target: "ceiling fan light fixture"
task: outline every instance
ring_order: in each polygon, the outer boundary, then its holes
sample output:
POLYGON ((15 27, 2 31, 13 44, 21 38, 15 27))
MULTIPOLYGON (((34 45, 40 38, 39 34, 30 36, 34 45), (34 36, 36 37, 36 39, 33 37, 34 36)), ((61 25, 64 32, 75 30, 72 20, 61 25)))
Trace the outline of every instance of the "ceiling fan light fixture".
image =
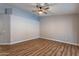
POLYGON ((44 4, 40 3, 36 5, 34 12, 35 12, 40 15, 45 14, 47 14, 49 7, 47 3, 42 3, 44 4))
POLYGON ((40 11, 37 13, 41 14, 44 12, 40 11))

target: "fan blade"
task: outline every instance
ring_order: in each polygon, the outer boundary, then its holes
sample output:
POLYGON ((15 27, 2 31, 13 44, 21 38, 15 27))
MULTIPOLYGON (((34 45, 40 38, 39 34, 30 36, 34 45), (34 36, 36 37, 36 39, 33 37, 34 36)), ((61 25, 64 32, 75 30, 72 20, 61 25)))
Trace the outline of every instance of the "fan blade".
POLYGON ((47 12, 43 12, 46 14, 47 14, 47 12))
POLYGON ((48 7, 46 8, 44 9, 46 10, 50 8, 48 7))

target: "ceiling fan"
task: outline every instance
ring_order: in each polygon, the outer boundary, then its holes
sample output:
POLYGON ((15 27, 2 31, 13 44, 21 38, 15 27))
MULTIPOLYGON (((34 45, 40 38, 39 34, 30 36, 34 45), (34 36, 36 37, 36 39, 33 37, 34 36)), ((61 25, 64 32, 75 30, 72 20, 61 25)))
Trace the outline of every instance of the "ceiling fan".
MULTIPOLYGON (((33 12, 35 12, 39 15, 46 14, 48 14, 49 11, 51 7, 50 6, 52 5, 48 3, 37 3, 34 9, 33 8, 33 12)), ((54 5, 56 4, 51 4, 53 5, 54 5)))

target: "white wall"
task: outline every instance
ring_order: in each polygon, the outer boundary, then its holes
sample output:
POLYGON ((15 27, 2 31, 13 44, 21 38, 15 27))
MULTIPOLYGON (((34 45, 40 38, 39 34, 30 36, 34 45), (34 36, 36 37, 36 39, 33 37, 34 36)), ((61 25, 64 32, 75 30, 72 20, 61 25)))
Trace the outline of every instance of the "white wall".
POLYGON ((55 40, 55 41, 61 41, 61 42, 65 42, 65 43, 72 43, 72 44, 77 44, 77 41, 79 41, 77 38, 79 38, 77 37, 77 32, 79 32, 77 29, 77 28, 79 28, 78 24, 79 22, 77 23, 78 20, 79 20, 79 16, 78 15, 48 16, 48 17, 42 17, 40 21, 40 32, 42 33, 40 35, 41 35, 41 38, 46 38, 47 39, 55 40), (77 24, 76 24, 77 23, 77 24))
POLYGON ((10 16, 9 15, 1 14, 0 15, 0 45, 10 44, 10 16))
POLYGON ((39 30, 39 20, 38 16, 37 16, 33 14, 28 11, 20 10, 22 9, 14 7, 10 6, 4 5, 1 6, 0 4, 0 9, 1 7, 0 12, 0 45, 11 44, 12 44, 25 41, 38 38, 40 37, 39 30), (6 15, 5 12, 5 8, 11 8, 11 11, 12 13, 6 15))
POLYGON ((3 10, 5 8, 1 9, 0 8, 1 13, 0 14, 0 45, 3 44, 8 44, 12 43, 10 44, 26 41, 31 39, 35 39, 40 37, 41 38, 45 38, 57 41, 66 42, 75 44, 79 44, 79 15, 69 15, 57 16, 53 15, 55 16, 49 16, 40 18, 40 23, 39 21, 39 17, 38 17, 27 11, 27 12, 18 8, 17 9, 13 7, 9 7, 12 8, 12 14, 10 16, 8 15, 1 14, 4 13, 3 10))
POLYGON ((39 36, 39 22, 38 17, 32 15, 17 9, 13 9, 13 14, 9 16, 11 16, 11 44, 25 41, 33 39, 39 38, 40 34, 39 36), (25 13, 26 13, 26 14, 25 15, 25 13))

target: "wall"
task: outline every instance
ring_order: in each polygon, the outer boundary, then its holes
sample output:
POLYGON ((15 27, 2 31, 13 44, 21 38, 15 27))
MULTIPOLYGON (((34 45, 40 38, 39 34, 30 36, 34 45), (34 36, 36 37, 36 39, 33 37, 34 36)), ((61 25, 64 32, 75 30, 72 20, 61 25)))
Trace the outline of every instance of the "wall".
POLYGON ((33 39, 39 38, 40 34, 39 36, 39 23, 40 25, 39 21, 39 17, 33 14, 28 11, 25 11, 19 8, 12 6, 11 6, 4 4, 0 4, 0 45, 12 44, 21 42, 33 39), (9 9, 8 13, 9 12, 6 16, 5 11, 5 10, 3 9, 8 8, 9 8, 9 9))
POLYGON ((73 22, 74 26, 73 24, 74 28, 73 31, 76 32, 74 33, 78 35, 76 35, 77 39, 77 43, 79 44, 79 15, 78 15, 74 17, 75 20, 73 22))
POLYGON ((1 14, 0 15, 0 45, 10 44, 10 16, 9 15, 1 14))
POLYGON ((40 30, 41 34, 40 34, 42 39, 43 38, 44 38, 53 40, 67 43, 76 44, 77 44, 79 40, 78 39, 79 35, 78 37, 79 30, 77 29, 79 29, 78 22, 77 22, 79 19, 79 15, 62 15, 64 16, 61 15, 59 16, 54 16, 42 17, 40 21, 40 30))
POLYGON ((11 44, 25 41, 32 39, 34 39, 39 38, 40 34, 39 36, 39 21, 37 16, 32 14, 28 12, 26 12, 20 9, 13 8, 13 11, 11 16, 10 14, 11 18, 11 44))
POLYGON ((7 6, 7 8, 12 8, 12 14, 8 15, 2 14, 3 12, 4 14, 3 7, 5 6, 1 7, 0 8, 3 8, 2 9, 0 9, 0 45, 3 44, 10 44, 10 43, 12 44, 25 41, 32 39, 35 39, 40 37, 41 38, 45 38, 57 41, 66 42, 68 43, 79 44, 79 15, 65 15, 61 16, 60 14, 60 16, 56 16, 56 15, 44 17, 40 18, 40 22, 39 19, 39 17, 27 11, 21 10, 22 9, 7 6))

